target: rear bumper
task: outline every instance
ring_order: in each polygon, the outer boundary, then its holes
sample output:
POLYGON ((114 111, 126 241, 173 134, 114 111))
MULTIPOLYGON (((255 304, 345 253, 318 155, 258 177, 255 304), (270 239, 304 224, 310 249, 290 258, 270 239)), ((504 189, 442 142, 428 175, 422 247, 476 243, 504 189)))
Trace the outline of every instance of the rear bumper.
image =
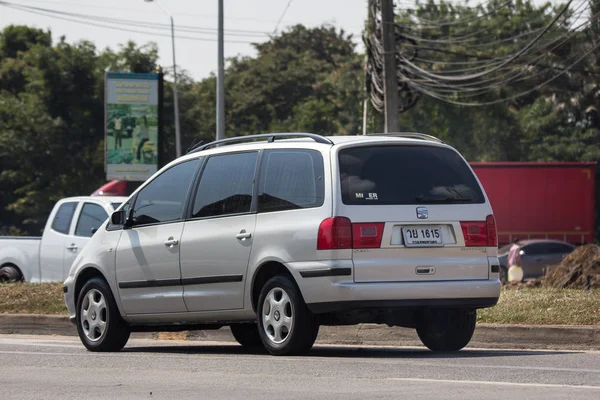
POLYGON ((491 279, 451 281, 419 281, 355 283, 352 276, 352 260, 337 260, 335 261, 323 261, 316 263, 291 263, 287 265, 294 276, 306 303, 311 311, 318 313, 364 309, 439 307, 457 307, 480 308, 492 307, 496 304, 500 296, 501 284, 498 273, 489 274, 491 279))
POLYGON ((361 310, 398 309, 433 308, 469 308, 476 309, 492 307, 497 304, 498 298, 492 297, 490 298, 461 298, 439 299, 421 299, 399 300, 379 300, 334 302, 314 303, 307 304, 310 311, 316 314, 361 310))

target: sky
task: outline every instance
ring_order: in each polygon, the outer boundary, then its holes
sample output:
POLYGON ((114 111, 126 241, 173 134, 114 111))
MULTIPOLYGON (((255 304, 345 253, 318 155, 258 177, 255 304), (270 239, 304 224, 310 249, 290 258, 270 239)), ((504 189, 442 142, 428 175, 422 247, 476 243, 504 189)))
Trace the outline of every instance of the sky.
MULTIPOLYGON (((119 44, 132 40, 139 44, 155 41, 159 48, 159 63, 165 68, 172 66, 172 50, 168 15, 164 13, 156 2, 150 3, 140 0, 5 0, 11 3, 20 5, 88 15, 138 21, 158 25, 147 28, 132 25, 127 21, 114 26, 137 31, 143 30, 147 33, 128 32, 58 19, 25 11, 0 6, 0 29, 11 24, 23 24, 51 30, 55 42, 64 34, 69 44, 83 39, 92 41, 100 50, 109 47, 117 49, 119 44), (165 36, 154 36, 149 33, 159 33, 165 36)), ((309 26, 332 25, 354 34, 357 46, 361 46, 360 34, 366 14, 366 0, 278 0, 224 0, 225 57, 241 56, 251 56, 256 54, 251 44, 246 42, 266 41, 275 30, 281 31, 292 25, 299 23, 309 26), (283 16, 281 23, 277 21, 283 16)), ((160 0, 160 5, 174 17, 176 36, 198 37, 204 40, 192 40, 188 38, 175 38, 177 68, 183 68, 197 81, 217 71, 217 30, 218 0, 160 0), (202 33, 182 31, 189 28, 204 29, 202 33)))

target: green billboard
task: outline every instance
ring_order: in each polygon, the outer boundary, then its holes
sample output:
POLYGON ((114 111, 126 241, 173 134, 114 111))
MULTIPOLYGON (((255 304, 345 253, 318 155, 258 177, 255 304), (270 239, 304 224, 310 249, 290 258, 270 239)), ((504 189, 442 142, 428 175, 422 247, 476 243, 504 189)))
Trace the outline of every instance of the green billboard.
POLYGON ((157 171, 158 163, 158 140, 159 134, 160 74, 124 73, 107 72, 105 79, 105 148, 106 176, 108 180, 144 181, 157 171))

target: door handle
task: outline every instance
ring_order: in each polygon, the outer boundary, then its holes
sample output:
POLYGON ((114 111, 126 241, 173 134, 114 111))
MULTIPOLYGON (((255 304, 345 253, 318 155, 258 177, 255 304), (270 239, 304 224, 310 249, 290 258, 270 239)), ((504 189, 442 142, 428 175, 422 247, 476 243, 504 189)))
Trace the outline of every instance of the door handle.
POLYGON ((247 239, 251 238, 251 233, 247 233, 245 229, 243 229, 236 235, 236 239, 241 240, 239 241, 244 241, 247 239))
POLYGON ((72 243, 70 246, 66 247, 67 250, 72 251, 76 251, 78 248, 75 243, 72 243))
POLYGON ((178 245, 178 240, 174 239, 173 237, 169 237, 167 241, 164 242, 165 246, 166 246, 171 249, 172 248, 178 245))

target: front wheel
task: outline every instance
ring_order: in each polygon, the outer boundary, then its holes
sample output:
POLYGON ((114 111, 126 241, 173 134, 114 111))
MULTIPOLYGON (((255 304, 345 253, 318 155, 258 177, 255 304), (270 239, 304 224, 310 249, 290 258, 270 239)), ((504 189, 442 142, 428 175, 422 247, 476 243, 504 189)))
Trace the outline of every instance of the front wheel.
POLYGON ((97 278, 92 278, 85 284, 80 293, 77 302, 77 309, 76 320, 79 337, 86 348, 91 351, 118 351, 122 349, 128 341, 130 334, 130 329, 122 319, 109 286, 103 279, 97 278))
POLYGON ((319 328, 315 318, 306 306, 296 285, 289 277, 281 275, 272 278, 265 284, 261 291, 257 308, 258 331, 263 344, 269 353, 273 355, 298 355, 307 353, 312 347, 316 339, 319 328))
POLYGON ((470 341, 473 335, 476 324, 476 310, 468 309, 437 309, 424 312, 420 317, 417 326, 417 332, 419 337, 424 345, 433 351, 457 351, 465 347, 470 341))

